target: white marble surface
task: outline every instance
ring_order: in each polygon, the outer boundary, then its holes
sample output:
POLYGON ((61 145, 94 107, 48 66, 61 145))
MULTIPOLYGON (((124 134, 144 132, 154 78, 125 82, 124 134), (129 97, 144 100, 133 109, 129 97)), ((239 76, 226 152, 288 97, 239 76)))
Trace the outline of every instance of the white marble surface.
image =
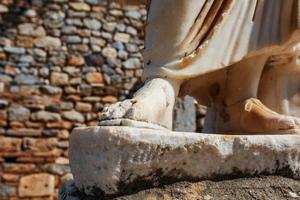
POLYGON ((75 185, 81 190, 90 195, 101 192, 106 195, 114 195, 126 192, 132 188, 140 187, 140 183, 148 183, 149 186, 155 185, 161 181, 173 178, 180 180, 217 178, 227 176, 235 176, 254 175, 263 173, 276 174, 284 172, 296 178, 300 178, 300 135, 220 135, 214 134, 192 133, 173 132, 166 130, 162 130, 135 128, 116 126, 100 126, 96 127, 78 128, 74 129, 70 137, 70 148, 69 153, 71 169, 74 176, 75 185))

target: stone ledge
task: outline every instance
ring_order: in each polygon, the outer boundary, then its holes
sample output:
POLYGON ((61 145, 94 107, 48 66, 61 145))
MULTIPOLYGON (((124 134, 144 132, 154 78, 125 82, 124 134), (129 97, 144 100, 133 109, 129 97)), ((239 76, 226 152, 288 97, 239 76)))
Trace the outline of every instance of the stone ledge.
POLYGON ((299 179, 300 177, 300 135, 225 135, 175 132, 159 130, 124 127, 103 126, 99 127, 78 128, 73 131, 70 138, 70 163, 72 172, 74 176, 75 185, 82 191, 89 195, 104 196, 110 197, 130 193, 144 188, 148 188, 162 184, 183 180, 192 180, 213 179, 225 177, 236 177, 253 176, 261 174, 279 174, 299 179))

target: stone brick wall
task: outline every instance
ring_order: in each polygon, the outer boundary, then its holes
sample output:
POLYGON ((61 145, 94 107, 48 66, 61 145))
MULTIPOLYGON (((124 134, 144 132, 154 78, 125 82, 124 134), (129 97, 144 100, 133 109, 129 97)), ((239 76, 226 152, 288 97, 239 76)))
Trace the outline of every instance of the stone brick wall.
MULTIPOLYGON (((124 6, 114 3, 108 3, 103 0, 0 0, 0 165, 0 199, 56 199, 59 185, 64 181, 71 178, 70 169, 68 165, 68 138, 71 131, 74 127, 96 125, 99 113, 105 104, 112 103, 127 98, 141 83, 140 78, 142 71, 142 56, 140 51, 143 47, 144 27, 146 12, 144 5, 139 5, 131 6, 123 2, 124 6)), ((181 107, 180 114, 186 109, 193 109, 190 102, 187 107, 181 107)), ((204 112, 200 109, 197 113, 202 116, 204 112)), ((194 110, 189 112, 195 114, 194 110)))
POLYGON ((128 97, 140 82, 140 76, 142 72, 142 57, 140 51, 143 46, 143 29, 146 12, 143 6, 126 6, 122 8, 117 4, 111 4, 107 5, 105 1, 92 0, 78 1, 56 0, 34 0, 30 1, 18 0, 0 0, 0 160, 1 166, 0 199, 56 199, 58 184, 71 177, 67 159, 68 139, 70 131, 76 126, 97 125, 98 111, 102 109, 104 105, 128 97))

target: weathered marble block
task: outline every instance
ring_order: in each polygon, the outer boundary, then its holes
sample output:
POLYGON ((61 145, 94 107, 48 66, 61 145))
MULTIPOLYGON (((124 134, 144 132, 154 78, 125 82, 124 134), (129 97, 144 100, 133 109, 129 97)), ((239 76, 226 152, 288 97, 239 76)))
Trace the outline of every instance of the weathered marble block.
POLYGON ((97 126, 99 127, 76 128, 71 135, 70 140, 70 150, 69 154, 71 167, 76 187, 88 195, 105 196, 114 196, 128 193, 140 189, 181 180, 195 180, 221 178, 229 176, 237 177, 248 176, 252 176, 260 174, 275 174, 286 175, 298 179, 300 178, 300 135, 225 135, 194 133, 175 132, 142 128, 136 128, 112 126, 97 126))

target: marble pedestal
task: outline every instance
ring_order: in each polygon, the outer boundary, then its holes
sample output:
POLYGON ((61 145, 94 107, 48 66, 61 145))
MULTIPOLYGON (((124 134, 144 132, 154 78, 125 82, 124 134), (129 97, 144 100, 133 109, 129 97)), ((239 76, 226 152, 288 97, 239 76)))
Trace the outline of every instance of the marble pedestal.
POLYGON ((300 179, 300 135, 224 135, 181 132, 170 132, 172 131, 116 126, 99 126, 95 127, 79 128, 74 129, 70 137, 70 147, 69 151, 70 163, 76 187, 87 195, 106 196, 110 197, 129 193, 141 189, 182 180, 189 180, 216 179, 234 177, 254 176, 261 174, 274 174, 285 175, 296 179, 300 179))

